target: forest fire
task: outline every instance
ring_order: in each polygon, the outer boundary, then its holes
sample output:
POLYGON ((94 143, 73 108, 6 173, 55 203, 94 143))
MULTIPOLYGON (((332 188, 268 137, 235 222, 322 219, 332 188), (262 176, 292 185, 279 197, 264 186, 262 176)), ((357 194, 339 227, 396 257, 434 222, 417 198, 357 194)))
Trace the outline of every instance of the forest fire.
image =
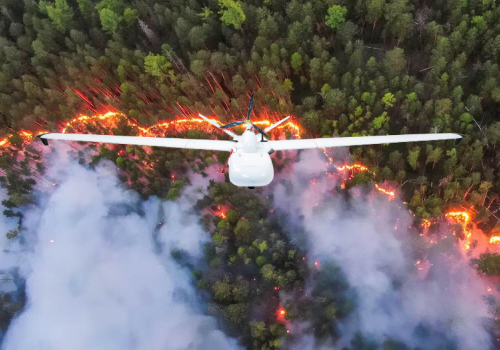
MULTIPOLYGON (((72 119, 64 124, 61 128, 61 133, 73 132, 78 133, 84 133, 89 125, 95 126, 99 126, 110 129, 116 126, 120 120, 124 120, 129 127, 136 131, 136 136, 147 137, 163 137, 168 129, 173 129, 175 133, 190 130, 196 130, 213 131, 209 125, 203 120, 196 117, 188 118, 178 118, 174 120, 165 122, 160 122, 148 127, 143 127, 122 113, 110 111, 104 114, 86 115, 81 115, 72 119)), ((301 127, 295 122, 289 121, 276 128, 281 129, 291 130, 295 138, 300 138, 301 127)), ((22 138, 25 143, 31 142, 36 135, 48 132, 42 131, 33 132, 21 129, 18 133, 22 138)), ((11 136, 0 140, 0 147, 9 147, 11 136)), ((274 121, 268 120, 254 121, 254 123, 260 125, 271 125, 274 121)), ((212 120, 220 124, 220 122, 213 117, 212 120)))
POLYGON ((472 231, 469 226, 472 218, 470 213, 466 211, 451 211, 447 213, 446 212, 445 217, 460 224, 462 228, 464 236, 464 242, 463 247, 465 251, 470 250, 471 246, 471 241, 472 231))
MULTIPOLYGON (((355 163, 353 164, 345 164, 341 166, 335 166, 336 170, 340 172, 350 172, 350 175, 343 180, 345 181, 340 185, 342 190, 346 188, 346 181, 353 179, 355 173, 368 172, 373 175, 375 175, 375 173, 369 169, 369 167, 361 163, 355 163)), ((389 197, 389 201, 395 200, 396 196, 396 192, 392 190, 387 189, 375 183, 375 187, 377 191, 389 197)), ((329 163, 331 163, 330 158, 325 154, 329 158, 329 163)))

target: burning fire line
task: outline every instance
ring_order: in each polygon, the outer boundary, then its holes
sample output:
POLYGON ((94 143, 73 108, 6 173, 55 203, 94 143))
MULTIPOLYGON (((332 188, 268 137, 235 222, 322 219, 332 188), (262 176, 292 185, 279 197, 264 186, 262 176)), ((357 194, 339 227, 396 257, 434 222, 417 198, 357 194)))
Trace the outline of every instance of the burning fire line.
POLYGON ((353 171, 364 172, 369 171, 369 168, 366 166, 360 163, 354 163, 356 164, 348 165, 348 164, 341 166, 336 166, 336 169, 339 171, 353 171))
MULTIPOLYGON (((137 135, 142 137, 151 136, 163 136, 162 131, 172 127, 182 126, 186 129, 201 129, 195 125, 204 125, 205 121, 196 117, 179 119, 167 122, 161 122, 149 127, 141 127, 138 123, 130 121, 124 114, 117 112, 108 112, 104 114, 88 115, 81 115, 72 119, 64 124, 61 129, 61 133, 67 133, 69 129, 76 129, 80 126, 86 126, 90 124, 101 123, 105 122, 115 124, 120 119, 125 119, 129 127, 137 130, 137 135)), ((21 130, 17 134, 22 137, 24 143, 28 143, 32 141, 36 135, 47 132, 44 130, 33 132, 25 130, 21 130)), ((276 129, 288 129, 293 131, 294 136, 300 138, 300 126, 295 122, 289 121, 279 126, 276 129)), ((10 139, 12 136, 0 139, 0 148, 6 148, 11 144, 10 139)), ((262 120, 253 122, 260 125, 271 125, 273 121, 267 120, 262 120)), ((211 120, 221 124, 216 118, 211 120)), ((208 130, 210 126, 206 125, 204 129, 208 130)))
MULTIPOLYGON (((354 176, 354 172, 368 172, 375 176, 375 172, 371 171, 368 166, 361 163, 356 163, 349 165, 350 164, 345 164, 341 166, 335 166, 336 170, 340 172, 344 172, 351 171, 351 176, 345 179, 344 183, 341 184, 341 188, 344 189, 346 188, 346 181, 351 180, 354 176)), ((375 184, 375 189, 379 192, 389 197, 389 201, 395 200, 396 196, 396 192, 388 189, 384 188, 378 184, 375 184)), ((328 157, 329 164, 333 164, 333 159, 327 155, 326 151, 327 150, 323 149, 324 154, 328 157)))
POLYGON ((377 184, 375 184, 375 188, 380 192, 388 196, 390 201, 394 200, 396 197, 396 192, 394 191, 390 191, 385 189, 381 187, 377 184))

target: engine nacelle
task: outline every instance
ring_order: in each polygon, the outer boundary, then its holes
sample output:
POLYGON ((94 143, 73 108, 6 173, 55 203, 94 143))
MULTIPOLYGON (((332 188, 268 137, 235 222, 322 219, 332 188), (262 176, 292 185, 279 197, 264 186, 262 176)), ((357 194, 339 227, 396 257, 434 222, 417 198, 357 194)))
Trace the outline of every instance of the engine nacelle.
POLYGON ((238 150, 230 156, 228 164, 229 174, 229 179, 234 185, 242 187, 249 187, 266 186, 274 179, 274 168, 269 154, 264 151, 261 151, 253 153, 249 153, 238 150))

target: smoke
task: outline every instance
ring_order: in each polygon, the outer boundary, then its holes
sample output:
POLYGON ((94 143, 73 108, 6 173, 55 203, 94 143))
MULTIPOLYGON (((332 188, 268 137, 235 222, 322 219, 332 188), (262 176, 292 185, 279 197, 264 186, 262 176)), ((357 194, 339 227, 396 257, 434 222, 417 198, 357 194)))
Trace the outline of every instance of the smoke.
MULTIPOLYGON (((194 350, 199 349, 238 349, 236 341, 225 336, 217 327, 216 320, 203 314, 203 306, 196 294, 187 264, 198 264, 202 254, 201 245, 208 237, 198 224, 198 218, 192 213, 189 199, 178 202, 163 202, 156 198, 143 201, 137 193, 126 189, 119 183, 115 165, 104 160, 93 170, 81 166, 62 150, 50 155, 47 178, 56 179, 57 187, 47 190, 38 187, 37 194, 40 205, 25 211, 24 236, 29 247, 22 257, 27 265, 25 269, 27 305, 11 324, 4 339, 2 349, 76 350, 99 349, 107 350, 150 349, 194 350)), ((2 237, 2 249, 7 244, 2 237)))
MULTIPOLYGON (((16 287, 13 281, 12 273, 20 263, 15 252, 19 249, 19 245, 8 240, 6 233, 17 228, 18 222, 17 218, 8 218, 0 213, 0 287, 0 293, 9 293, 15 291, 16 287)), ((7 198, 6 192, 0 189, 0 203, 7 198)))
MULTIPOLYGON (((398 201, 389 202, 383 194, 358 188, 350 190, 346 197, 335 189, 335 180, 322 176, 327 169, 326 162, 318 153, 301 152, 300 161, 293 165, 293 171, 280 180, 273 190, 275 205, 300 221, 306 230, 309 256, 314 260, 333 261, 342 268, 355 295, 355 308, 351 316, 340 324, 342 336, 339 346, 349 346, 354 335, 359 332, 380 344, 389 339, 403 342, 410 347, 434 348, 455 342, 460 350, 491 349, 491 340, 486 328, 488 308, 483 298, 486 287, 459 252, 453 239, 444 240, 430 248, 421 249, 424 242, 411 227, 413 218, 403 204, 398 201), (425 253, 425 263, 416 267, 416 257, 425 253), (320 179, 310 181, 315 176, 320 179)), ((310 336, 304 336, 298 349, 319 349, 310 336)))

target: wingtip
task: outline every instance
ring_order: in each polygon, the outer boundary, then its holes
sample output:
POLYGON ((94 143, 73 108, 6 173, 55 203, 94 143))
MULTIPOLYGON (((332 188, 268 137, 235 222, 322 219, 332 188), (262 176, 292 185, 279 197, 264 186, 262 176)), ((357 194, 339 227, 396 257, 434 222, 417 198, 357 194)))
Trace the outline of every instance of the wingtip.
POLYGON ((50 133, 45 133, 35 136, 40 139, 43 144, 43 145, 48 146, 49 144, 47 139, 45 138, 43 138, 41 137, 50 133))
POLYGON ((466 136, 462 134, 457 134, 460 135, 460 138, 456 138, 455 141, 454 146, 458 146, 461 142, 466 136))

